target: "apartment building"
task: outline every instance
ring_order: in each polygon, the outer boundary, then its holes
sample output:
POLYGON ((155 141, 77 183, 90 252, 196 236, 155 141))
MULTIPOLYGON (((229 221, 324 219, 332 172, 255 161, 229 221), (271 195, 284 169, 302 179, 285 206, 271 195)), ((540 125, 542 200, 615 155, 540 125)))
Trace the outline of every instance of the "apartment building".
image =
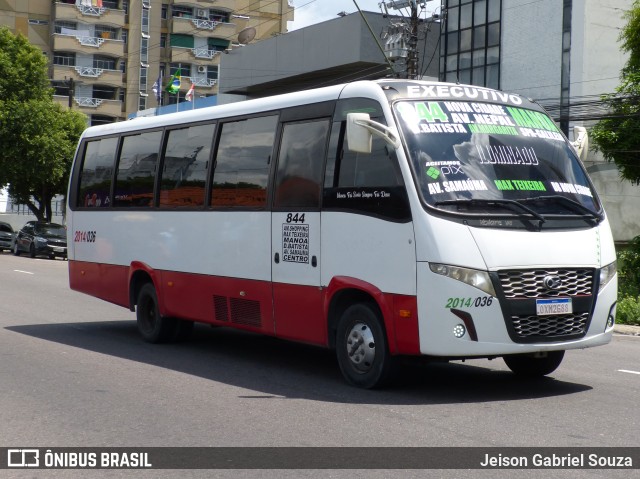
POLYGON ((55 90, 55 100, 86 113, 92 125, 124 120, 130 113, 183 100, 191 85, 195 85, 195 95, 201 97, 217 94, 221 54, 246 42, 255 42, 287 31, 287 22, 293 19, 293 7, 288 0, 0 0, 0 24, 24 35, 49 58, 51 82, 55 90), (170 94, 164 90, 170 78, 179 70, 182 82, 178 94, 170 94), (158 98, 153 89, 157 79, 163 79, 158 98))

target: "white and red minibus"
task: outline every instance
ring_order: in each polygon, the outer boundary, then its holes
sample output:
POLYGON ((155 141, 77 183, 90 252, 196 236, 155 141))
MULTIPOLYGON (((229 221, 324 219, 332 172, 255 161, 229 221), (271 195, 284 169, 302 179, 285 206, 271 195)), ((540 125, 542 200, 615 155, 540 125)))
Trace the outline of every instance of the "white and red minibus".
POLYGON ((144 340, 161 343, 186 336, 195 322, 232 327, 335 349, 345 380, 363 388, 384 384, 399 356, 424 356, 447 360, 503 357, 510 370, 523 375, 546 375, 558 368, 565 350, 601 345, 611 341, 615 315, 617 281, 614 245, 606 214, 574 147, 538 104, 522 97, 477 86, 402 80, 363 81, 202 109, 87 128, 81 138, 72 170, 68 194, 68 252, 70 288, 134 310, 144 340))

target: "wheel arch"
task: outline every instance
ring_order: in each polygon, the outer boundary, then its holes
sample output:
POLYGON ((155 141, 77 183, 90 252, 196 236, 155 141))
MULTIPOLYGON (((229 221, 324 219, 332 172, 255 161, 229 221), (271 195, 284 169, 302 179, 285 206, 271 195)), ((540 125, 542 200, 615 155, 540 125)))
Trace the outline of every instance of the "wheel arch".
POLYGON ((144 284, 149 283, 153 284, 157 294, 159 306, 162 314, 164 308, 162 302, 160 293, 158 289, 158 274, 150 267, 146 264, 141 262, 132 262, 130 266, 129 275, 129 309, 134 313, 139 293, 144 284))
POLYGON ((376 309, 382 319, 381 326, 386 337, 388 346, 391 354, 396 353, 395 342, 393 335, 394 330, 392 322, 392 307, 383 293, 375 286, 364 281, 349 277, 334 277, 328 285, 325 300, 325 307, 327 322, 327 343, 330 349, 335 349, 336 343, 336 335, 338 322, 343 312, 350 306, 357 303, 367 303, 376 309))

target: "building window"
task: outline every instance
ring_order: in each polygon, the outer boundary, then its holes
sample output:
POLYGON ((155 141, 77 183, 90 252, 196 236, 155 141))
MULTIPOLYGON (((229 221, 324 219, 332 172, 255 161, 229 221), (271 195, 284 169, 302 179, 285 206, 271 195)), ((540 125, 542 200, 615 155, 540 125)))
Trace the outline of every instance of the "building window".
POLYGON ((66 31, 76 31, 77 27, 77 23, 73 22, 65 21, 56 21, 54 25, 54 32, 58 34, 59 34, 63 33, 63 29, 66 31))
POLYGON ((161 19, 163 20, 167 20, 168 18, 168 5, 166 4, 162 4, 161 11, 161 19))
POLYGON ((167 34, 165 33, 161 33, 160 38, 160 48, 164 48, 166 47, 167 39, 167 34))
POLYGON ((118 29, 110 27, 103 25, 96 25, 95 30, 95 37, 106 39, 117 39, 118 29))
POLYGON ((116 59, 110 57, 99 55, 94 55, 93 60, 93 67, 108 70, 116 70, 116 59))
POLYGON ((173 17, 192 18, 193 16, 193 8, 179 5, 172 5, 171 12, 173 17))
POLYGON ((181 77, 186 76, 191 77, 191 69, 192 65, 189 63, 172 63, 171 62, 169 76, 174 75, 179 69, 181 77))
POLYGON ((69 66, 76 66, 76 54, 68 52, 54 52, 53 63, 54 65, 69 66))
POLYGON ((445 0, 445 5, 447 17, 441 40, 441 79, 447 81, 467 83, 494 88, 499 88, 500 60, 501 0, 445 0))

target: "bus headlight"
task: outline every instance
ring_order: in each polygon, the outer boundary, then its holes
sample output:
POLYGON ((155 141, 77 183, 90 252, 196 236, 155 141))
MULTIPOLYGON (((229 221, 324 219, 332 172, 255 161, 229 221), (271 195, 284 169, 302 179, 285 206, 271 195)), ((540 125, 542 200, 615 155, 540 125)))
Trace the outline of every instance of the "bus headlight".
POLYGON ((601 291, 611 280, 615 275, 617 271, 616 262, 615 261, 607 265, 600 269, 599 280, 599 291, 601 291))
POLYGON ((496 296, 494 288, 488 272, 437 263, 429 263, 430 270, 437 274, 443 275, 470 285, 477 288, 486 293, 492 296, 496 296))

